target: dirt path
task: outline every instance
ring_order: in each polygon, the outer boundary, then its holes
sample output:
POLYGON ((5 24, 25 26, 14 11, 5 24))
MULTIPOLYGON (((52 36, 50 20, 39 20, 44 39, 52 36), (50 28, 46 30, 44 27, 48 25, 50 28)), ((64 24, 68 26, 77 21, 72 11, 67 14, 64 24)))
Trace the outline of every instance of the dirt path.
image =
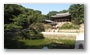
POLYGON ((59 38, 72 39, 76 39, 76 41, 80 40, 84 40, 84 33, 66 33, 62 32, 64 33, 60 32, 62 33, 58 32, 42 32, 42 33, 44 36, 45 37, 51 38, 49 37, 54 38, 59 38), (64 36, 65 36, 65 37, 64 38, 64 36), (76 37, 73 37, 74 36, 76 37))
POLYGON ((56 39, 63 39, 72 40, 76 40, 76 37, 77 33, 66 33, 54 32, 42 32, 42 34, 43 34, 45 38, 56 39))
POLYGON ((41 32, 44 34, 52 34, 50 35, 59 34, 73 34, 77 35, 79 33, 71 33, 59 32, 41 32))

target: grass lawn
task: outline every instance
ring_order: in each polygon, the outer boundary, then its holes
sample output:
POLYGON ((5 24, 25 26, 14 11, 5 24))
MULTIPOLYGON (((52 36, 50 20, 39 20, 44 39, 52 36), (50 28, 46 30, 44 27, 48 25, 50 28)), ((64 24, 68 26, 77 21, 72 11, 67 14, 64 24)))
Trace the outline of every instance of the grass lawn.
POLYGON ((32 46, 45 45, 52 43, 64 44, 69 45, 75 45, 75 40, 69 40, 57 39, 52 39, 44 38, 46 39, 42 39, 32 40, 18 40, 22 42, 23 42, 27 45, 32 46))
POLYGON ((44 40, 46 39, 37 39, 35 40, 20 40, 21 42, 25 42, 27 46, 28 45, 36 45, 47 44, 49 42, 44 40))

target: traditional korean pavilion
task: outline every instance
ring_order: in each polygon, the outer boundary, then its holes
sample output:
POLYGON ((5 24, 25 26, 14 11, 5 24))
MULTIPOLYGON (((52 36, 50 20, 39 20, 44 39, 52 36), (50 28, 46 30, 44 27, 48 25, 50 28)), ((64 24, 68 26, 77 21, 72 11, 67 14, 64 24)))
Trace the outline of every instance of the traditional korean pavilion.
POLYGON ((61 13, 57 14, 53 16, 51 16, 51 20, 55 22, 70 22, 71 20, 71 15, 68 13, 61 13))

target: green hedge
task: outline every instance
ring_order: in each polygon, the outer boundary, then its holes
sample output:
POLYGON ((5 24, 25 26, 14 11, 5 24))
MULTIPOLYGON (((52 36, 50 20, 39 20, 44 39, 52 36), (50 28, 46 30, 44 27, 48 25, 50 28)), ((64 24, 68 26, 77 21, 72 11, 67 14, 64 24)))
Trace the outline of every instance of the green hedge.
POLYGON ((61 29, 79 29, 79 25, 77 25, 69 23, 67 23, 63 24, 60 28, 61 29))

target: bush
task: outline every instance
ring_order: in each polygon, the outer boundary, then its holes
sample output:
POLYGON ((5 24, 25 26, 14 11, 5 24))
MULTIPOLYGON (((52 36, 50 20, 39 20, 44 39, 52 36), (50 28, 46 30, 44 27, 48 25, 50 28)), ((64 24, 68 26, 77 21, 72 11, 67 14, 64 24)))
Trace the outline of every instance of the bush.
POLYGON ((43 24, 41 23, 34 23, 30 25, 29 28, 32 29, 33 29, 39 32, 45 31, 44 28, 43 24))
POLYGON ((43 35, 43 33, 42 35, 39 31, 38 34, 36 34, 38 38, 39 39, 43 39, 44 38, 43 35))
POLYGON ((34 30, 35 31, 26 29, 24 30, 23 30, 20 32, 18 32, 17 36, 20 36, 18 38, 22 37, 20 38, 24 39, 40 39, 44 38, 42 34, 41 33, 34 30))
POLYGON ((44 38, 42 34, 39 32, 38 31, 36 35, 35 32, 31 30, 29 30, 29 31, 28 35, 29 33, 28 37, 31 39, 40 39, 44 38))
POLYGON ((77 25, 69 23, 67 23, 63 24, 60 28, 61 29, 79 29, 79 25, 77 25))

